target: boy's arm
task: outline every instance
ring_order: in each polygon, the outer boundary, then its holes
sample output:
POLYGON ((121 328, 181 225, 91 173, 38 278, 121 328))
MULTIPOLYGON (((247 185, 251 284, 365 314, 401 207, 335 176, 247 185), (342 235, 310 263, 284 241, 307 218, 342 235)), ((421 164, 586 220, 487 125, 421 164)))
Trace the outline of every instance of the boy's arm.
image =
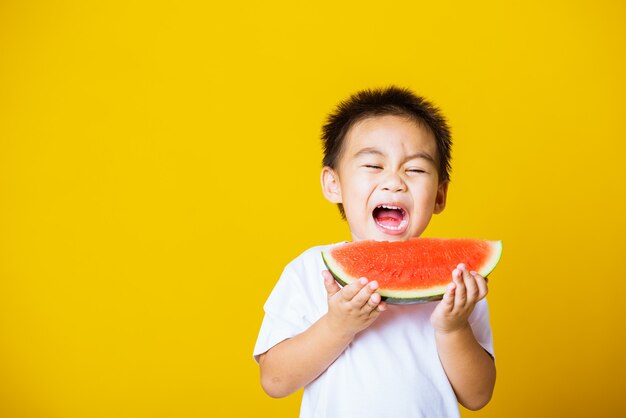
POLYGON ((328 312, 303 333, 279 343, 259 357, 262 387, 269 396, 280 397, 289 395, 312 381, 328 368, 350 343, 356 334, 370 325, 386 307, 379 294, 374 291, 379 287, 375 281, 369 282, 364 278, 340 289, 328 271, 323 271, 324 282, 328 296, 328 312))
POLYGON ((492 358, 476 340, 468 320, 477 302, 485 297, 487 293, 487 286, 486 279, 474 272, 468 272, 464 265, 460 264, 452 273, 453 280, 442 300, 431 316, 431 321, 435 329, 435 338, 439 356, 444 369, 460 404, 469 409, 474 410, 480 409, 486 405, 491 398, 495 384, 496 373, 495 364, 492 358))

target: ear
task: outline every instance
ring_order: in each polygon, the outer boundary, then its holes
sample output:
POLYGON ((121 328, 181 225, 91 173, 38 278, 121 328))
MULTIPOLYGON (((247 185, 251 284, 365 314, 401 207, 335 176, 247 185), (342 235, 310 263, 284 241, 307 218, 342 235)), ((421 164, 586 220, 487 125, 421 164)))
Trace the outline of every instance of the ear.
POLYGON ((434 210, 433 214, 438 214, 442 212, 446 205, 447 193, 448 189, 449 181, 445 181, 439 184, 436 198, 434 210))
POLYGON ((321 176, 321 180, 322 192, 326 199, 332 203, 342 203, 341 189, 338 176, 336 172, 331 168, 326 166, 322 168, 321 176))

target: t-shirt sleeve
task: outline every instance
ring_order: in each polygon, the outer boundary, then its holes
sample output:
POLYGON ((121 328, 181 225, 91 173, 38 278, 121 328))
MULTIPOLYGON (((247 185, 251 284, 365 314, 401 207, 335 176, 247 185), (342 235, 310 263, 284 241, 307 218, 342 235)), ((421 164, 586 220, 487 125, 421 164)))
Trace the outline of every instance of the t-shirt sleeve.
POLYGON ((475 337, 480 345, 495 359, 492 334, 490 323, 488 304, 486 299, 483 299, 477 303, 469 320, 475 337))
POLYGON ((301 333, 310 327, 321 315, 320 309, 314 302, 317 294, 319 299, 319 285, 323 286, 323 279, 320 272, 313 271, 306 273, 307 266, 292 262, 285 269, 266 302, 264 306, 265 313, 253 353, 254 358, 258 362, 258 357, 277 344, 301 333))

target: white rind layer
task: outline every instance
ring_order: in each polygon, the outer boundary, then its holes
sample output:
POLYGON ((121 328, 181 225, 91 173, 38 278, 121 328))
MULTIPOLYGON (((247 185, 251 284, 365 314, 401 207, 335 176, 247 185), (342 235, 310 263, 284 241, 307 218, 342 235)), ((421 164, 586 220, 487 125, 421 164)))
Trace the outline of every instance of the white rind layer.
POLYGON ((498 263, 501 257, 502 251, 502 240, 494 240, 492 241, 486 241, 489 245, 491 249, 491 257, 487 260, 482 268, 478 272, 481 276, 486 277, 495 267, 498 263))

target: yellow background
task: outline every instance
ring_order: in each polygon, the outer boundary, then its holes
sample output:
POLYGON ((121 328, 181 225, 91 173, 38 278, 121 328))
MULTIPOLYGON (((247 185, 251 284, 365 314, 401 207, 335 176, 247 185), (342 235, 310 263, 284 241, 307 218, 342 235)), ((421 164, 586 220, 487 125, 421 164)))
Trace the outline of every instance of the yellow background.
POLYGON ((9 418, 184 417, 297 416, 300 394, 276 401, 263 394, 251 353, 262 317, 262 306, 285 264, 307 247, 348 238, 348 232, 335 207, 324 200, 319 189, 320 127, 333 105, 358 89, 396 84, 409 87, 439 104, 451 123, 455 141, 448 208, 434 219, 427 236, 502 238, 505 256, 492 276, 489 296, 499 373, 494 400, 479 413, 462 412, 464 417, 614 417, 623 414, 623 392, 626 382, 624 307, 626 276, 623 262, 626 206, 625 168, 625 4, 619 1, 437 2, 162 2, 138 1, 4 1, 0 3, 0 416, 9 418))

